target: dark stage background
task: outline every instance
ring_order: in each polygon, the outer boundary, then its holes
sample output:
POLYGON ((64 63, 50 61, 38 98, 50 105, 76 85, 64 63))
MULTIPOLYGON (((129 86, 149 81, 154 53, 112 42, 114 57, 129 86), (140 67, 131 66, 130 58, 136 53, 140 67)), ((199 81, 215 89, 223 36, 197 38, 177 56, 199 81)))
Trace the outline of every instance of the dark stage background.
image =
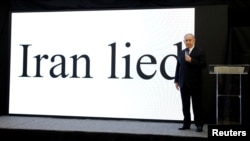
MULTIPOLYGON (((208 56, 207 58, 208 64, 250 64, 250 24, 248 19, 250 10, 250 0, 71 0, 73 1, 65 0, 9 0, 9 1, 0 1, 0 79, 1 83, 0 88, 0 115, 8 115, 8 94, 9 72, 9 27, 10 25, 9 12, 14 11, 37 11, 60 10, 84 10, 89 9, 130 8, 144 8, 177 7, 200 6, 219 6, 216 8, 223 8, 227 9, 221 12, 228 16, 222 17, 217 17, 218 14, 208 9, 200 9, 200 10, 210 11, 205 13, 213 17, 212 20, 202 19, 203 15, 195 15, 203 20, 198 21, 196 30, 201 29, 195 32, 198 42, 198 46, 202 46, 206 51, 208 56), (225 19, 227 23, 223 29, 216 24, 221 24, 225 19), (204 25, 205 28, 199 27, 204 25), (220 29, 216 28, 216 27, 220 27, 220 29)), ((203 99, 204 115, 206 123, 216 123, 216 94, 215 75, 210 75, 207 68, 204 72, 204 89, 203 87, 204 94, 203 99)), ((249 93, 250 75, 243 76, 242 85, 242 101, 243 99, 242 108, 242 123, 249 125, 250 123, 247 119, 249 119, 250 98, 249 93)), ((229 79, 228 83, 223 83, 222 91, 226 92, 233 92, 238 89, 233 86, 234 79, 229 79)))

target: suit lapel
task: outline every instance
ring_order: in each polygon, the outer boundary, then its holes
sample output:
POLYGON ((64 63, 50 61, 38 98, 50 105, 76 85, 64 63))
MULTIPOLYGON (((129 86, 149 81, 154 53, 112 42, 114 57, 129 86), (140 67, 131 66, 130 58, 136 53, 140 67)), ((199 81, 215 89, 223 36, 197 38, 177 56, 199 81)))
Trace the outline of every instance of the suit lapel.
POLYGON ((197 47, 194 47, 190 54, 190 56, 194 55, 196 53, 197 49, 197 47))

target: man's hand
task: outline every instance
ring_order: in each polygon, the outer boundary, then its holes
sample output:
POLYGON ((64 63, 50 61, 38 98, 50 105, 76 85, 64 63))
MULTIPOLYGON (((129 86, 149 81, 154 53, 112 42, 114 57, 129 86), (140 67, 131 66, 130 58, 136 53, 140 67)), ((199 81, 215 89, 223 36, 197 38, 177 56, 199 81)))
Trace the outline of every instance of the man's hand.
POLYGON ((179 88, 180 88, 178 83, 175 83, 176 89, 179 90, 179 88))
POLYGON ((192 58, 188 55, 186 53, 185 58, 185 60, 190 63, 191 63, 192 58))

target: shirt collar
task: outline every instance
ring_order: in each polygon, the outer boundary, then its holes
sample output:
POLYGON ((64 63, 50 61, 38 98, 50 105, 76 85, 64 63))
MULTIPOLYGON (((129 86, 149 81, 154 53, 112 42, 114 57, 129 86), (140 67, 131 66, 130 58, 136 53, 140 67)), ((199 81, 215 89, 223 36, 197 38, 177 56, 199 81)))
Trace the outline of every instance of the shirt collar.
POLYGON ((189 49, 189 53, 190 55, 192 51, 194 47, 194 46, 190 48, 189 49))

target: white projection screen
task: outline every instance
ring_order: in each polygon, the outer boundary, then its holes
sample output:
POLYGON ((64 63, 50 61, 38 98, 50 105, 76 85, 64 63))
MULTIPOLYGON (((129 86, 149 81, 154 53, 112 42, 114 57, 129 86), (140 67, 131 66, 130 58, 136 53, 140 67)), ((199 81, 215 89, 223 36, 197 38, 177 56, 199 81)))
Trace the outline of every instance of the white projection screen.
POLYGON ((161 8, 159 9, 130 9, 73 11, 33 12, 11 12, 11 39, 10 62, 9 109, 9 114, 82 117, 109 118, 163 120, 183 120, 180 92, 176 90, 174 83, 174 78, 176 63, 177 50, 185 48, 182 41, 185 33, 194 33, 195 25, 195 8, 161 8))

